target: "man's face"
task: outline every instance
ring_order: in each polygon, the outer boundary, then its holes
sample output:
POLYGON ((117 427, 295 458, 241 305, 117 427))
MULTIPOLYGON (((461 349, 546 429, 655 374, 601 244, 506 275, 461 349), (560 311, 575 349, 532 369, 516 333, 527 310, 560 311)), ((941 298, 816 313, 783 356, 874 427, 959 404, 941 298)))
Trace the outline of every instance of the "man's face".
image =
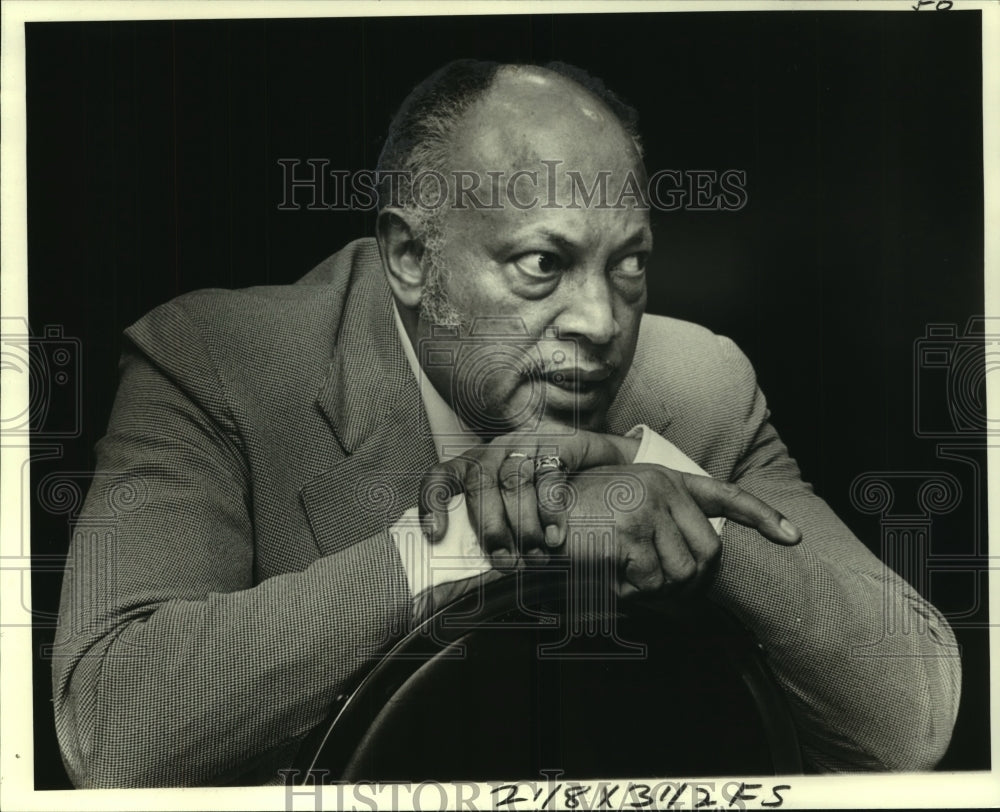
POLYGON ((432 382, 464 420, 483 434, 499 433, 544 419, 591 430, 602 428, 607 411, 632 361, 646 295, 644 266, 652 246, 647 211, 633 195, 618 200, 630 177, 644 182, 640 161, 631 141, 611 114, 588 94, 557 76, 531 74, 500 77, 486 99, 469 112, 457 138, 453 166, 481 179, 475 197, 487 206, 446 207, 435 215, 436 238, 424 253, 425 268, 438 279, 441 291, 426 290, 426 316, 448 311, 463 322, 457 330, 441 332, 425 318, 419 326, 421 363, 432 382), (586 203, 583 195, 604 177, 608 191, 586 203))

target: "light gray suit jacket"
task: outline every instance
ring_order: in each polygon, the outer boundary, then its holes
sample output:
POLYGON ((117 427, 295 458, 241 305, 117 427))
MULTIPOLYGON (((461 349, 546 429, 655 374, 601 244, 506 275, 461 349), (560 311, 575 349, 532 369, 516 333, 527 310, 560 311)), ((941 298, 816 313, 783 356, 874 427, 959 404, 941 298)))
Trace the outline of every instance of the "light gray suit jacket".
MULTIPOLYGON (((437 459, 422 403, 393 322, 390 295, 373 241, 360 239, 327 260, 294 286, 192 292, 158 308, 128 329, 119 390, 106 436, 97 445, 98 466, 69 554, 53 666, 55 714, 64 760, 75 784, 90 787, 265 782, 291 763, 301 738, 323 719, 332 701, 409 627, 412 597, 388 527, 417 500, 418 477, 437 459)), ((609 414, 609 430, 620 434, 643 422, 669 439, 714 477, 734 481, 785 513, 805 534, 795 548, 777 546, 731 521, 724 527, 722 565, 711 592, 758 636, 791 703, 806 756, 822 769, 927 769, 940 758, 949 741, 957 707, 960 677, 951 632, 939 614, 873 556, 811 491, 771 425, 751 365, 732 342, 689 323, 646 315, 634 363, 609 414), (906 616, 921 632, 885 636, 885 595, 897 617, 906 616), (853 657, 851 648, 866 645, 882 657, 853 657)))

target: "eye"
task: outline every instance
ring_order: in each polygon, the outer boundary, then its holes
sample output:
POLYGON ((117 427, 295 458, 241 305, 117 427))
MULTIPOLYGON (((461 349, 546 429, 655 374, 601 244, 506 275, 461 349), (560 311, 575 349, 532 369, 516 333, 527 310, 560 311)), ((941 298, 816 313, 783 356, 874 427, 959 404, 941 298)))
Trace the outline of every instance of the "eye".
POLYGON ((551 252, 537 251, 521 255, 514 260, 516 267, 527 276, 540 280, 547 280, 565 269, 566 263, 556 254, 551 252))
POLYGON ((612 268, 612 272, 628 278, 636 278, 644 275, 647 257, 645 254, 633 254, 622 259, 612 268))

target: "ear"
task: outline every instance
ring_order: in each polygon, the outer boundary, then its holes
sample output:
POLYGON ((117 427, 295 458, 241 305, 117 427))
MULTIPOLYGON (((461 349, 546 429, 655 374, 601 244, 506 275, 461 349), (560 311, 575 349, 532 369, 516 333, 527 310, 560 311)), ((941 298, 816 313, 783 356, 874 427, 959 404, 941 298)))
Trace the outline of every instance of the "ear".
POLYGON ((387 208, 380 211, 376 223, 376 237, 383 266, 386 271, 388 282, 397 300, 407 308, 418 308, 424 281, 424 272, 421 264, 424 248, 423 243, 417 238, 411 213, 399 208, 387 208))

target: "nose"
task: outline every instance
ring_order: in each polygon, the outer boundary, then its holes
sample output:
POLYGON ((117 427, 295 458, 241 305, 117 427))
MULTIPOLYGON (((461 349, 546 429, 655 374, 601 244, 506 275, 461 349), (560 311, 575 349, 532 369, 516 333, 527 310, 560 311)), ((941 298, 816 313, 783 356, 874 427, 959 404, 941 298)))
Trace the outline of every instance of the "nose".
POLYGON ((582 338, 595 345, 609 344, 620 332, 620 326, 615 317, 613 292, 606 275, 601 272, 585 273, 576 280, 574 285, 566 286, 566 304, 555 324, 559 329, 560 337, 582 338))

